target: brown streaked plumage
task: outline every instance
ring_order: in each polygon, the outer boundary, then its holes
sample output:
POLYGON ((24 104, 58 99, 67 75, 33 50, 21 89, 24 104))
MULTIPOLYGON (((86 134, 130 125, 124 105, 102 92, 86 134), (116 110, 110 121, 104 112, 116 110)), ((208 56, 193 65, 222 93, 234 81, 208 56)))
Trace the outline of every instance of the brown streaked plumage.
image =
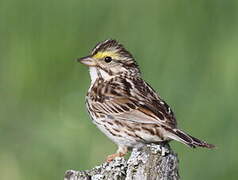
POLYGON ((114 40, 107 40, 97 44, 95 48, 92 50, 91 55, 78 59, 82 63, 88 66, 89 68, 91 80, 91 84, 86 97, 86 103, 88 111, 93 121, 101 131, 107 135, 110 139, 118 145, 117 153, 109 156, 107 160, 109 161, 118 156, 124 156, 129 149, 138 148, 149 143, 158 143, 172 140, 176 140, 191 147, 198 147, 213 148, 214 146, 189 135, 181 130, 177 128, 177 124, 175 116, 171 109, 155 91, 155 90, 142 79, 138 65, 133 57, 121 44, 114 40))

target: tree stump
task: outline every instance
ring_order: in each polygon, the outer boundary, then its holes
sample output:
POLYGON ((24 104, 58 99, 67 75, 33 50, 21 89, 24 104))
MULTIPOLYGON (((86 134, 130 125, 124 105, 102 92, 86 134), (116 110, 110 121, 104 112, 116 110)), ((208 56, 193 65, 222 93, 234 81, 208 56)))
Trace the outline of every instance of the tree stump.
POLYGON ((98 166, 97 166, 90 170, 80 171, 70 170, 66 171, 65 175, 64 180, 179 180, 178 163, 178 158, 176 154, 172 151, 168 144, 164 145, 160 145, 150 144, 152 145, 147 145, 140 149, 133 149, 130 157, 127 161, 123 158, 115 158, 112 162, 108 163, 106 162, 98 166))

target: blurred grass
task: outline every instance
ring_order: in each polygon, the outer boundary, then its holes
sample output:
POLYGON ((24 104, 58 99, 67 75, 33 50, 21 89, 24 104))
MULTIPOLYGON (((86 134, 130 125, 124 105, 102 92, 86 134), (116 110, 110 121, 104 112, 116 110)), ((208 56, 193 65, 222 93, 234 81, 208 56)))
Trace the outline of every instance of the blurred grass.
POLYGON ((0 154, 0 169, 1 179, 27 180, 54 179, 62 179, 64 171, 68 169, 88 169, 102 162, 107 155, 114 152, 116 148, 90 121, 85 109, 84 98, 90 83, 87 69, 73 61, 76 57, 85 56, 97 42, 109 38, 115 38, 124 44, 135 56, 141 68, 144 77, 164 98, 175 110, 180 127, 194 135, 217 145, 217 149, 213 151, 198 149, 192 150, 176 142, 171 143, 180 158, 180 172, 182 179, 237 179, 238 158, 237 153, 238 144, 237 139, 237 124, 238 55, 237 47, 238 41, 238 1, 208 1, 204 0, 194 1, 148 1, 124 0, 120 1, 64 0, 57 1, 51 0, 34 1, 26 0, 19 1, 15 0, 8 1, 0 0, 0 154))

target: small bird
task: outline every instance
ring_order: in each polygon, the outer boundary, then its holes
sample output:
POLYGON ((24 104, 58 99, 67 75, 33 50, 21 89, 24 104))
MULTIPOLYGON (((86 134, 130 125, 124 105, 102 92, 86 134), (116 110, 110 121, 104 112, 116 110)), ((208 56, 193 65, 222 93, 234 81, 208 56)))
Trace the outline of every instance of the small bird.
POLYGON ((100 130, 110 138, 113 142, 117 144, 118 148, 117 152, 107 157, 108 162, 112 161, 115 157, 121 157, 134 148, 140 148, 146 144, 155 143, 163 143, 171 140, 175 140, 194 148, 197 147, 214 148, 215 146, 192 136, 177 128, 177 124, 175 116, 173 112, 166 102, 159 96, 151 86, 142 79, 139 67, 136 62, 131 53, 124 48, 124 46, 115 40, 110 39, 99 43, 93 49, 90 55, 76 60, 89 67, 90 76, 91 78, 91 85, 86 96, 86 106, 92 120, 100 130))

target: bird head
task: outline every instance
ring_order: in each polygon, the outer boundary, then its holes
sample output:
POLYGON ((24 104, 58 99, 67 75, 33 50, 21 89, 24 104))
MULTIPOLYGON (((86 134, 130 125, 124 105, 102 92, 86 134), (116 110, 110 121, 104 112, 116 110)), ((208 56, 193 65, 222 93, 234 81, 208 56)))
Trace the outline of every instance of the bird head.
POLYGON ((80 62, 85 65, 89 67, 91 79, 96 79, 100 77, 104 79, 107 79, 116 75, 122 74, 125 73, 140 73, 138 66, 132 55, 124 48, 122 44, 119 43, 115 40, 113 40, 109 39, 111 40, 106 40, 97 44, 93 49, 90 55, 82 58, 77 59, 79 63, 80 62))

